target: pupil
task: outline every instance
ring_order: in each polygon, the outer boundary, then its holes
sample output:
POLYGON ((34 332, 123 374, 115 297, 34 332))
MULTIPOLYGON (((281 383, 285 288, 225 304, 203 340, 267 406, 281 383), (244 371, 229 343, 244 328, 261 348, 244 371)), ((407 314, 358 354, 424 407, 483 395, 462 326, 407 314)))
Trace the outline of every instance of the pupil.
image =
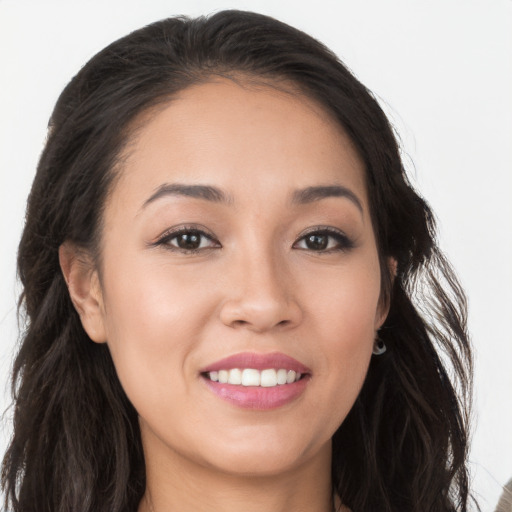
POLYGON ((306 243, 308 248, 316 250, 323 250, 327 248, 328 244, 328 236, 324 235, 316 234, 307 236, 306 243))
POLYGON ((197 249, 200 244, 200 235, 193 233, 188 233, 178 236, 178 246, 183 249, 197 249))

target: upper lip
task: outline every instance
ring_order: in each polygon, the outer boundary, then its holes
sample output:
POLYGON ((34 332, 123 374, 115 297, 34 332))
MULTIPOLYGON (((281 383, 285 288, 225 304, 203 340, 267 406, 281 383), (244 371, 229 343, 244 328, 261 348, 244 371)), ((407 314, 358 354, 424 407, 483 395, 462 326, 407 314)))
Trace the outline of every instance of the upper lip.
POLYGON ((305 374, 310 374, 311 370, 307 367, 295 359, 285 354, 276 352, 264 354, 251 352, 243 352, 227 357, 217 361, 207 366, 201 370, 201 373, 206 373, 214 371, 249 368, 258 370, 271 369, 281 369, 292 370, 298 373, 305 374))

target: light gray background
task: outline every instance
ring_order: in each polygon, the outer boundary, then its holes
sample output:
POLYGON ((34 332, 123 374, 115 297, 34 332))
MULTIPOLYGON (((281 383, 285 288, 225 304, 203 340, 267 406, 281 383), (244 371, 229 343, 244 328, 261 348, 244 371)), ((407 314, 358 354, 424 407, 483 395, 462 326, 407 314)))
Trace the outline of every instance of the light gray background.
MULTIPOLYGON (((302 1, 226 0, 180 1, 166 0, 56 1, 0 0, 0 252, 0 390, 7 389, 8 374, 17 336, 16 314, 15 253, 23 222, 25 202, 45 136, 46 123, 59 93, 86 60, 113 40, 140 26, 174 14, 201 15, 225 8, 253 10, 269 14, 311 33, 332 48, 379 98, 400 134, 411 179, 431 203, 439 220, 441 244, 458 271, 470 299, 470 324, 476 352, 474 434, 471 462, 474 486, 484 511, 493 509, 502 486, 512 474, 512 339, 510 324, 512 309, 512 0, 329 0, 302 1)), ((4 448, 11 426, 5 421, 0 432, 0 452, 4 448)), ((1 411, 8 407, 8 397, 0 394, 1 411)))

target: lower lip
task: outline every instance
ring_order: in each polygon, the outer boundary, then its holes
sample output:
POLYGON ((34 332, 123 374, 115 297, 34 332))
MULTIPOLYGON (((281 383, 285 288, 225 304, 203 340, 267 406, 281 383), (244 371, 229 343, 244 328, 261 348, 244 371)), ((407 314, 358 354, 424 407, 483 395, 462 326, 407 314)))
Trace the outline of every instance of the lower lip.
POLYGON ((210 390, 220 398, 238 407, 247 409, 260 410, 268 410, 278 408, 287 404, 298 398, 304 391, 309 381, 309 377, 305 376, 298 381, 290 384, 279 385, 274 387, 256 387, 226 384, 212 381, 204 376, 203 379, 210 390))

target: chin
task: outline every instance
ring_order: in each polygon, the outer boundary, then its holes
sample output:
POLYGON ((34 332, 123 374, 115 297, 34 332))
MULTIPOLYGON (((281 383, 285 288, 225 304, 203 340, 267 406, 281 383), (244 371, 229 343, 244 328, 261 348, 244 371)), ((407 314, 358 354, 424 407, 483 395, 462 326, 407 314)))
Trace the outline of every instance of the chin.
POLYGON ((222 473, 238 477, 242 477, 261 478, 277 476, 292 471, 303 463, 297 453, 293 457, 283 456, 279 453, 275 453, 271 455, 259 453, 260 454, 242 455, 238 455, 231 457, 227 457, 223 460, 217 461, 211 467, 222 473))
POLYGON ((210 466, 224 473, 241 476, 254 477, 270 477, 296 470, 314 458, 318 457, 331 459, 331 440, 319 446, 312 446, 305 442, 295 442, 289 435, 276 437, 259 435, 252 438, 250 443, 246 439, 242 442, 236 443, 232 442, 226 443, 221 446, 212 447, 208 450, 208 454, 216 454, 212 457, 208 457, 210 466))

